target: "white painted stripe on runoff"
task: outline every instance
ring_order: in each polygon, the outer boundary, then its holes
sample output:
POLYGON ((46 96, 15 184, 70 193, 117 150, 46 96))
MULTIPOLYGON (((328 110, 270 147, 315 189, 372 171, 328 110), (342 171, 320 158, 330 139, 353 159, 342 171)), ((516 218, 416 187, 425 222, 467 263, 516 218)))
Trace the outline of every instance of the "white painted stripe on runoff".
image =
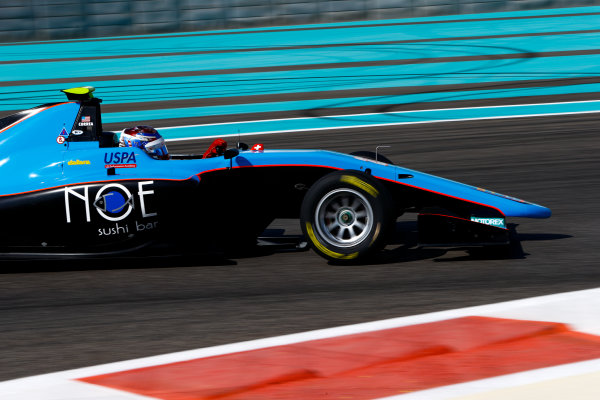
MULTIPOLYGON (((600 359, 593 360, 533 370, 462 383, 460 384, 451 385, 404 394, 397 395, 376 399, 379 400, 450 400, 465 396, 490 392, 497 390, 533 384, 567 377, 571 377, 600 371, 600 359)), ((577 400, 577 393, 574 392, 570 394, 569 400, 577 400)))
MULTIPOLYGON (((331 130, 342 129, 351 129, 386 126, 393 126, 438 123, 451 122, 459 122, 479 120, 487 120, 549 116, 553 116, 587 114, 600 113, 600 109, 596 110, 563 112, 554 112, 530 114, 520 114, 496 116, 473 117, 469 118, 443 119, 424 121, 412 121, 381 123, 357 125, 343 125, 328 127, 306 128, 296 129, 238 133, 167 139, 169 142, 228 137, 274 134, 292 132, 301 132, 331 130)), ((317 118, 311 117, 285 118, 278 119, 256 120, 190 125, 164 127, 156 128, 159 130, 169 130, 187 128, 218 126, 224 126, 233 125, 283 121, 311 120, 331 118, 335 119, 342 118, 350 118, 380 115, 388 115, 417 113, 490 109, 525 107, 537 107, 562 105, 585 104, 597 103, 600 107, 600 100, 589 100, 587 101, 559 102, 551 103, 537 103, 480 107, 447 108, 445 109, 429 109, 382 113, 372 113, 333 115, 321 116, 317 118)))
MULTIPOLYGON (((376 115, 380 115, 404 113, 452 111, 474 110, 483 109, 494 109, 505 108, 524 107, 547 106, 575 104, 588 104, 595 103, 600 104, 600 100, 589 100, 585 101, 556 102, 550 103, 539 103, 517 104, 491 106, 469 107, 442 108, 415 110, 402 111, 382 113, 369 113, 347 114, 334 115, 318 117, 319 118, 329 118, 338 117, 342 118, 351 117, 358 117, 376 115)), ((258 122, 281 121, 304 120, 314 119, 314 117, 297 117, 295 118, 285 118, 261 120, 242 121, 206 124, 190 125, 181 126, 166 128, 161 129, 182 128, 205 126, 216 126, 232 124, 258 122)))
POLYGON ((29 383, 27 387, 23 386, 5 386, 0 382, 0 400, 157 400, 156 398, 144 396, 124 391, 78 381, 48 377, 46 380, 43 375, 29 383))
MULTIPOLYGON (((539 320, 568 323, 573 329, 583 332, 599 333, 600 288, 579 291, 563 293, 485 305, 371 322, 312 331, 186 351, 94 366, 0 382, 0 399, 17 398, 21 400, 39 400, 39 393, 51 393, 52 388, 70 387, 69 381, 74 379, 127 370, 232 353, 252 350, 307 341, 425 323, 468 316, 500 316, 516 319, 539 320), (556 310, 561 310, 565 313, 557 314, 556 310), (10 393, 10 397, 3 397, 5 393, 10 393), (578 313, 574 310, 585 310, 578 313)), ((85 397, 85 386, 78 386, 81 393, 77 398, 111 400, 139 399, 141 397, 124 397, 116 393, 110 397, 85 397)), ((57 395, 53 397, 45 396, 43 400, 62 400, 66 397, 57 395)))

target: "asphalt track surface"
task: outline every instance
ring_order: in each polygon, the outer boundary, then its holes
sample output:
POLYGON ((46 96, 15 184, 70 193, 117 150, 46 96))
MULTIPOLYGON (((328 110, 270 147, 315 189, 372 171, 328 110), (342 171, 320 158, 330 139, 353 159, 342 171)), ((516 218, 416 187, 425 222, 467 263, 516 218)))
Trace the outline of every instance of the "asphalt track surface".
MULTIPOLYGON (((409 127, 365 129, 264 136, 256 138, 269 147, 318 147, 346 152, 372 148, 375 142, 392 146, 385 154, 402 165, 513 195, 551 207, 554 214, 549 220, 512 220, 516 225, 513 254, 507 258, 458 250, 416 249, 412 219, 401 219, 397 225, 404 231, 373 265, 333 266, 311 252, 283 252, 225 259, 188 259, 177 257, 147 260, 79 261, 64 263, 4 263, 0 283, 0 379, 5 379, 282 334, 574 290, 597 287, 600 282, 597 254, 600 220, 597 203, 600 186, 598 159, 597 114, 582 116, 573 116, 415 125, 409 127)), ((193 151, 206 145, 202 142, 172 145, 171 151, 193 151)), ((297 232, 299 228, 284 220, 277 227, 297 232)))
MULTIPOLYGON (((510 255, 416 248, 414 216, 409 215, 398 220, 398 236, 372 265, 334 267, 310 251, 265 251, 221 259, 176 257, 56 262, 1 262, 0 270, 0 380, 251 339, 600 286, 600 273, 597 260, 600 225, 598 198, 600 193, 598 113, 586 114, 315 131, 242 137, 247 144, 262 143, 268 148, 319 148, 339 151, 374 150, 376 145, 390 145, 383 152, 398 164, 528 200, 552 208, 553 216, 548 220, 513 219, 514 242, 510 255)), ((452 23, 435 26, 418 23, 412 32, 423 41, 465 35, 465 50, 445 52, 435 46, 424 52, 383 53, 380 46, 394 45, 382 25, 363 66, 329 87, 334 71, 311 63, 297 47, 282 50, 274 63, 285 63, 263 73, 279 72, 277 80, 266 74, 260 85, 252 68, 235 72, 249 76, 212 76, 211 64, 194 63, 210 71, 170 71, 171 66, 185 65, 185 58, 172 63, 169 57, 157 55, 153 63, 128 60, 140 76, 118 76, 119 57, 130 58, 132 50, 148 60, 156 48, 171 49, 163 39, 149 38, 151 49, 133 46, 97 40, 93 45, 81 40, 62 62, 56 61, 56 50, 34 52, 27 46, 4 44, 6 59, 1 65, 0 109, 5 113, 39 104, 50 92, 62 101, 58 88, 93 83, 105 101, 105 112, 114 119, 104 126, 112 130, 140 122, 152 123, 156 127, 310 116, 318 121, 339 114, 587 100, 599 100, 597 9, 580 17, 535 17, 535 21, 495 19, 481 22, 477 31, 452 23), (103 51, 114 51, 91 77, 68 57, 95 57, 103 51), (508 25, 517 30, 512 47, 498 46, 511 38, 484 36, 508 25), (158 120, 128 118, 148 109, 169 112, 158 120), (207 108, 193 117, 182 114, 188 106, 207 108), (346 107, 345 98, 360 99, 360 106, 346 107), (51 59, 41 68, 31 54, 51 59), (177 85, 200 84, 210 83, 182 91, 177 85), (112 86, 97 79, 121 79, 112 86), (226 106, 222 115, 216 115, 214 106, 226 106), (252 113, 239 111, 254 101, 252 113), (158 79, 168 78, 181 83, 164 84, 158 79), (147 103, 142 100, 159 96, 163 100, 147 103), (196 99, 185 98, 187 93, 204 95, 196 99), (232 96, 221 95, 225 84, 232 96), (47 77, 30 80, 36 73, 47 77), (409 65, 403 59, 419 60, 409 65), (134 94, 128 85, 138 85, 134 94)), ((299 38, 330 40, 345 53, 333 53, 327 46, 313 56, 322 63, 331 63, 331 53, 345 62, 354 50, 340 45, 354 31, 354 47, 365 35, 350 28, 340 31, 338 44, 335 28, 328 35, 303 32, 299 38)), ((211 140, 170 142, 171 153, 201 153, 211 140)), ((272 227, 295 235, 300 229, 293 221, 280 221, 272 227)), ((223 46, 235 50, 242 35, 233 34, 223 46)), ((210 54, 213 63, 236 69, 250 61, 227 64, 210 54)), ((292 43, 283 30, 276 32, 281 46, 292 43)), ((252 60, 247 53, 239 60, 252 60)), ((237 210, 208 210, 233 213, 237 210)), ((355 68, 355 64, 334 67, 355 68)))

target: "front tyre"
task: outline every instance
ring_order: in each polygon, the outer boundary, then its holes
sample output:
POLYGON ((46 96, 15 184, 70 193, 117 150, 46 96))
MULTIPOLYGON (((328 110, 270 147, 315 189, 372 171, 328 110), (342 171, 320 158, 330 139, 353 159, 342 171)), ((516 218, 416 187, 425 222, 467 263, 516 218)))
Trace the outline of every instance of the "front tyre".
POLYGON ((313 185, 304 198, 301 209, 300 219, 303 232, 314 251, 326 259, 340 263, 363 261, 371 256, 385 245, 386 235, 393 223, 393 208, 390 196, 385 187, 373 177, 359 171, 339 171, 324 176, 313 185))

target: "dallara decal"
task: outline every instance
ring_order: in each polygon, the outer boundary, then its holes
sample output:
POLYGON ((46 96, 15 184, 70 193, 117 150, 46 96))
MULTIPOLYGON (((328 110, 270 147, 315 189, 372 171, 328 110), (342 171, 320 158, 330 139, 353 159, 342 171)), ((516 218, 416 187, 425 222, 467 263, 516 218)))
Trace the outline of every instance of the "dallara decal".
POLYGON ((70 160, 66 163, 70 166, 83 165, 91 165, 91 164, 90 160, 70 160))

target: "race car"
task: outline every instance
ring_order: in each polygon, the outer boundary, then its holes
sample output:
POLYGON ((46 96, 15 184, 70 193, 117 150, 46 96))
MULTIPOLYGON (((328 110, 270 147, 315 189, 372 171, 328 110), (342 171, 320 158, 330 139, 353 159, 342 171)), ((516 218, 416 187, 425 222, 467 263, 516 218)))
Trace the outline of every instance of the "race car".
POLYGON ((262 144, 250 147, 242 144, 232 148, 214 146, 202 155, 169 155, 165 146, 161 146, 161 157, 149 151, 150 145, 118 142, 119 134, 102 130, 100 99, 93 97, 93 87, 63 89, 68 101, 39 106, 0 119, 0 253, 6 256, 33 255, 60 257, 111 256, 157 249, 181 252, 210 252, 226 247, 251 246, 275 218, 298 218, 305 239, 315 252, 326 259, 339 263, 365 262, 386 245, 400 215, 409 211, 417 215, 420 245, 451 246, 481 246, 506 244, 510 238, 506 217, 548 218, 551 213, 548 208, 508 196, 394 165, 384 157, 368 152, 352 155, 320 150, 265 150, 262 144))

